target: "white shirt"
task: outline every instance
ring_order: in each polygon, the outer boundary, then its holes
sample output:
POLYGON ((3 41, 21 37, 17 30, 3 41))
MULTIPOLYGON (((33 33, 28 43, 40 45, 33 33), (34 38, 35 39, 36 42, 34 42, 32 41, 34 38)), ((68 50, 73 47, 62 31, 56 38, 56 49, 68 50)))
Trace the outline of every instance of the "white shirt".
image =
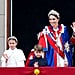
POLYGON ((8 57, 7 64, 5 61, 7 60, 2 56, 1 60, 2 62, 2 67, 24 67, 25 66, 24 61, 26 61, 26 60, 25 56, 22 50, 16 48, 13 50, 11 50, 10 48, 4 52, 5 55, 6 53, 8 57))

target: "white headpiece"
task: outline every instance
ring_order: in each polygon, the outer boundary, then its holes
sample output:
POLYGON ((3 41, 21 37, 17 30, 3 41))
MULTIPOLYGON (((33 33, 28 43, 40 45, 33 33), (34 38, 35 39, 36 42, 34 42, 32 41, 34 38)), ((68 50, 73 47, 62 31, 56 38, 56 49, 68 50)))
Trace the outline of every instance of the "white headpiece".
POLYGON ((16 40, 16 43, 18 41, 16 37, 14 36, 12 36, 8 38, 8 42, 11 38, 12 39, 16 40))
POLYGON ((57 11, 53 10, 52 10, 48 13, 48 17, 51 15, 55 15, 59 18, 60 18, 59 13, 57 11))

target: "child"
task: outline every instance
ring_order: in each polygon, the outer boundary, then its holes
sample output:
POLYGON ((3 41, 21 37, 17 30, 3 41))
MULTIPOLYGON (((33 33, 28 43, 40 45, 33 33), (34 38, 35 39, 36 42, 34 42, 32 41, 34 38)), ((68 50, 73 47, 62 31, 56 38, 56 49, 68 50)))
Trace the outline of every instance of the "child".
POLYGON ((34 55, 35 55, 33 59, 31 60, 30 61, 29 66, 32 67, 37 67, 44 66, 48 66, 47 60, 44 58, 42 58, 43 50, 42 51, 42 46, 38 44, 39 45, 35 45, 34 48, 34 55))
POLYGON ((0 66, 5 67, 24 67, 25 66, 24 61, 26 61, 26 59, 22 50, 21 49, 17 49, 16 47, 18 43, 18 41, 16 37, 14 36, 12 36, 8 38, 8 43, 9 49, 4 51, 6 52, 3 53, 3 55, 1 59, 2 65, 0 66))

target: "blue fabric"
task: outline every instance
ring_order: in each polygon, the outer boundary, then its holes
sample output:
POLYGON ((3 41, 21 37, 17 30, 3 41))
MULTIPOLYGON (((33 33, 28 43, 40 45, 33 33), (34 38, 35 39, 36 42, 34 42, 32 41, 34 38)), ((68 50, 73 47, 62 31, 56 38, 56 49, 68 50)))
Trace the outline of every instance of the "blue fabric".
MULTIPOLYGON (((54 50, 50 44, 48 42, 48 48, 45 48, 44 51, 46 51, 46 56, 48 63, 49 66, 54 66, 54 50), (48 50, 47 51, 47 49, 48 49, 48 50)), ((69 38, 70 40, 68 33, 66 26, 65 25, 64 31, 65 32, 61 34, 62 40, 62 44, 64 48, 64 44, 68 41, 69 43, 69 38)), ((71 66, 72 64, 72 55, 71 51, 67 53, 68 52, 64 51, 65 52, 68 59, 68 61, 69 65, 67 66, 71 66)), ((50 38, 50 33, 49 36, 50 38)))
POLYGON ((37 62, 38 62, 39 67, 45 66, 49 66, 48 65, 47 59, 41 57, 39 58, 35 57, 31 60, 30 61, 29 66, 32 67, 34 67, 34 63, 37 62))
POLYGON ((48 48, 43 48, 43 51, 48 51, 48 48))
POLYGON ((48 43, 48 51, 46 52, 46 56, 48 63, 49 66, 54 66, 54 50, 48 43))
POLYGON ((72 66, 72 52, 71 51, 67 52, 65 49, 64 51, 68 60, 68 66, 72 66))

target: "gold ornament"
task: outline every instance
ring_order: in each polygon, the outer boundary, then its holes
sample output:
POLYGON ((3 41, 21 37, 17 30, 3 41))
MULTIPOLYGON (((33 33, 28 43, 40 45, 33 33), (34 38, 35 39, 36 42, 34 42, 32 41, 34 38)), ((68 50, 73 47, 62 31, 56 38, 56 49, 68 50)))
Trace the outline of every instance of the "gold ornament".
POLYGON ((34 73, 35 75, 39 75, 40 71, 39 69, 34 69, 34 73))

